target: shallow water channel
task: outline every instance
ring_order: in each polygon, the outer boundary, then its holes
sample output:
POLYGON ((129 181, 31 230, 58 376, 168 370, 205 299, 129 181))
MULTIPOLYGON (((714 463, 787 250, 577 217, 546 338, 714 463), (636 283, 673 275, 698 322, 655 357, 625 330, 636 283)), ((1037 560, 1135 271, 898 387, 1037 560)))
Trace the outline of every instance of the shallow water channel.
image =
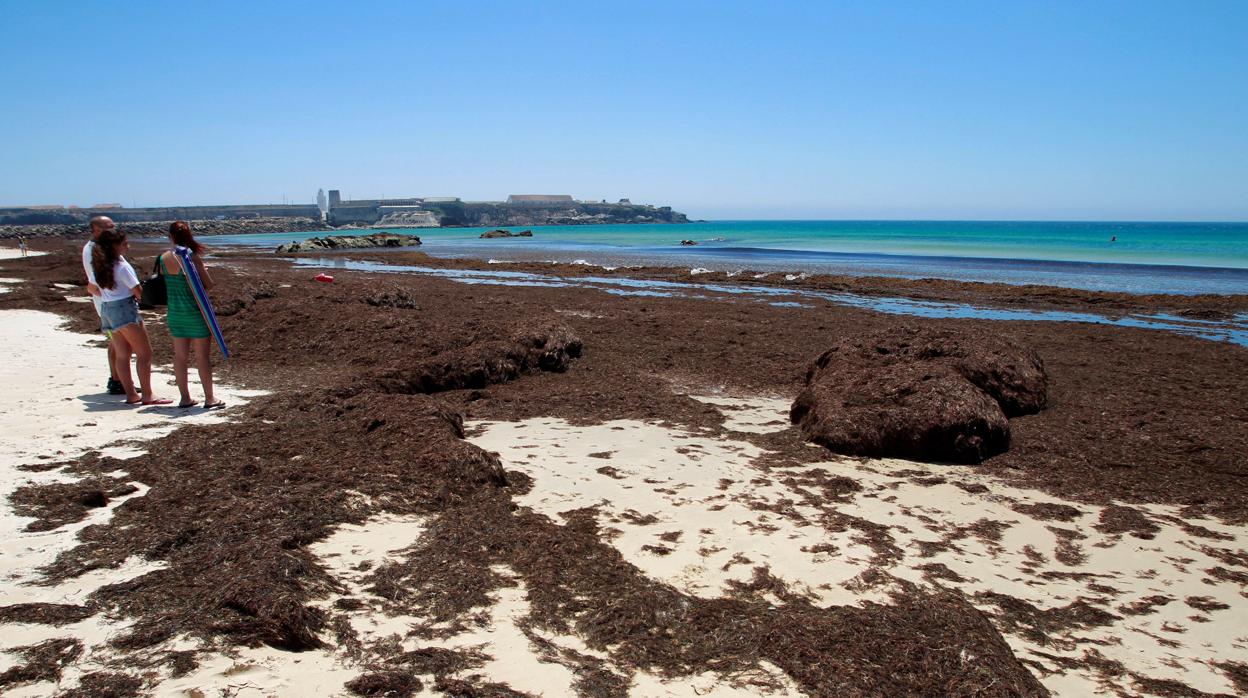
POLYGON ((296 266, 377 272, 417 274, 440 277, 467 284, 542 287, 568 287, 591 288, 615 295, 649 297, 681 297, 713 300, 743 298, 781 307, 812 307, 813 302, 819 301, 891 314, 931 318, 956 318, 1021 321, 1079 322, 1168 331, 1209 340, 1248 346, 1248 315, 1241 314, 1229 321, 1213 321, 1187 318, 1163 313, 1108 315, 1086 312, 993 308, 953 302, 919 300, 900 297, 874 297, 855 294, 740 284, 700 283, 590 276, 573 278, 513 271, 439 269, 414 265, 390 264, 324 257, 295 259, 296 266))

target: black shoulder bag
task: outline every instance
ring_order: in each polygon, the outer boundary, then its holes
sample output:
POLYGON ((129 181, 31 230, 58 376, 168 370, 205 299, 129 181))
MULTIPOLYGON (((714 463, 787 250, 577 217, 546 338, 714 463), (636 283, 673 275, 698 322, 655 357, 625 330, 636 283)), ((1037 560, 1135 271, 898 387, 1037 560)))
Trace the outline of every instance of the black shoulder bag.
POLYGON ((160 255, 158 255, 151 275, 141 281, 141 289, 140 308, 150 310, 158 306, 167 305, 167 290, 165 278, 160 272, 160 255))

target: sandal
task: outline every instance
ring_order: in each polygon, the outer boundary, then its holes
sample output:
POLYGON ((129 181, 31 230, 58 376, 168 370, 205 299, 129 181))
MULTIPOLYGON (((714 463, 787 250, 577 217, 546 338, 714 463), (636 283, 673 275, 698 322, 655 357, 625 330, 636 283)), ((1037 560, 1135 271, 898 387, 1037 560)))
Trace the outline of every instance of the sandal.
POLYGON ((161 398, 150 400, 142 400, 139 404, 146 406, 152 406, 169 405, 174 403, 171 399, 161 398))
POLYGON ((210 403, 206 403, 204 406, 204 409, 213 409, 224 408, 226 403, 223 401, 218 399, 210 403))

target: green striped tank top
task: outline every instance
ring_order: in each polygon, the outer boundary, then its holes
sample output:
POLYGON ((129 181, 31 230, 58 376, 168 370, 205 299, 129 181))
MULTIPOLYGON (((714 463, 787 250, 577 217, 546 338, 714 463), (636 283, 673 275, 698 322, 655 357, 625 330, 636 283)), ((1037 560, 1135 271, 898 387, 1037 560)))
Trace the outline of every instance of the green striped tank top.
POLYGON ((165 278, 167 293, 167 323, 171 335, 176 338, 209 338, 209 331, 184 274, 171 275, 166 268, 163 253, 160 259, 161 271, 165 278))

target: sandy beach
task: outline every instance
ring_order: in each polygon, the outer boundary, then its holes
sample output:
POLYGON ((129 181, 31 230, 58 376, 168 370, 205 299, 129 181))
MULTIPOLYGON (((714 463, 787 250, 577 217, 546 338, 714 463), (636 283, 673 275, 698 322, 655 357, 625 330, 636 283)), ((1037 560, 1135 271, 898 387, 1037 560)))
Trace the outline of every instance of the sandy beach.
MULTIPOLYGON (((234 357, 217 367, 225 411, 125 407, 102 393, 104 353, 72 244, 38 239, 39 256, 21 259, 0 246, 0 334, 13 356, 0 370, 0 532, 0 693, 7 695, 284 696, 288 695, 619 696, 1083 695, 1218 696, 1248 694, 1247 411, 1246 348, 1166 331, 1076 323, 911 318, 825 304, 792 307, 705 298, 624 296, 573 288, 468 285, 448 279, 334 269, 333 285, 264 252, 234 252, 208 259, 221 286, 213 293, 234 357), (902 326, 1000 335, 1036 351, 1049 372, 1049 403, 1036 414, 1013 418, 1010 450, 973 466, 842 456, 809 442, 788 416, 811 362, 836 339, 902 326)), ((1141 298, 927 284, 931 296, 1038 308, 1148 305, 1141 298)), ((156 351, 157 389, 172 396, 169 341, 159 313, 145 313, 156 351)), ((861 293, 920 290, 923 283, 865 280, 861 293)), ((1236 299, 1205 298, 1204 311, 1243 312, 1236 299)), ((135 267, 150 266, 155 247, 135 246, 135 267)))

